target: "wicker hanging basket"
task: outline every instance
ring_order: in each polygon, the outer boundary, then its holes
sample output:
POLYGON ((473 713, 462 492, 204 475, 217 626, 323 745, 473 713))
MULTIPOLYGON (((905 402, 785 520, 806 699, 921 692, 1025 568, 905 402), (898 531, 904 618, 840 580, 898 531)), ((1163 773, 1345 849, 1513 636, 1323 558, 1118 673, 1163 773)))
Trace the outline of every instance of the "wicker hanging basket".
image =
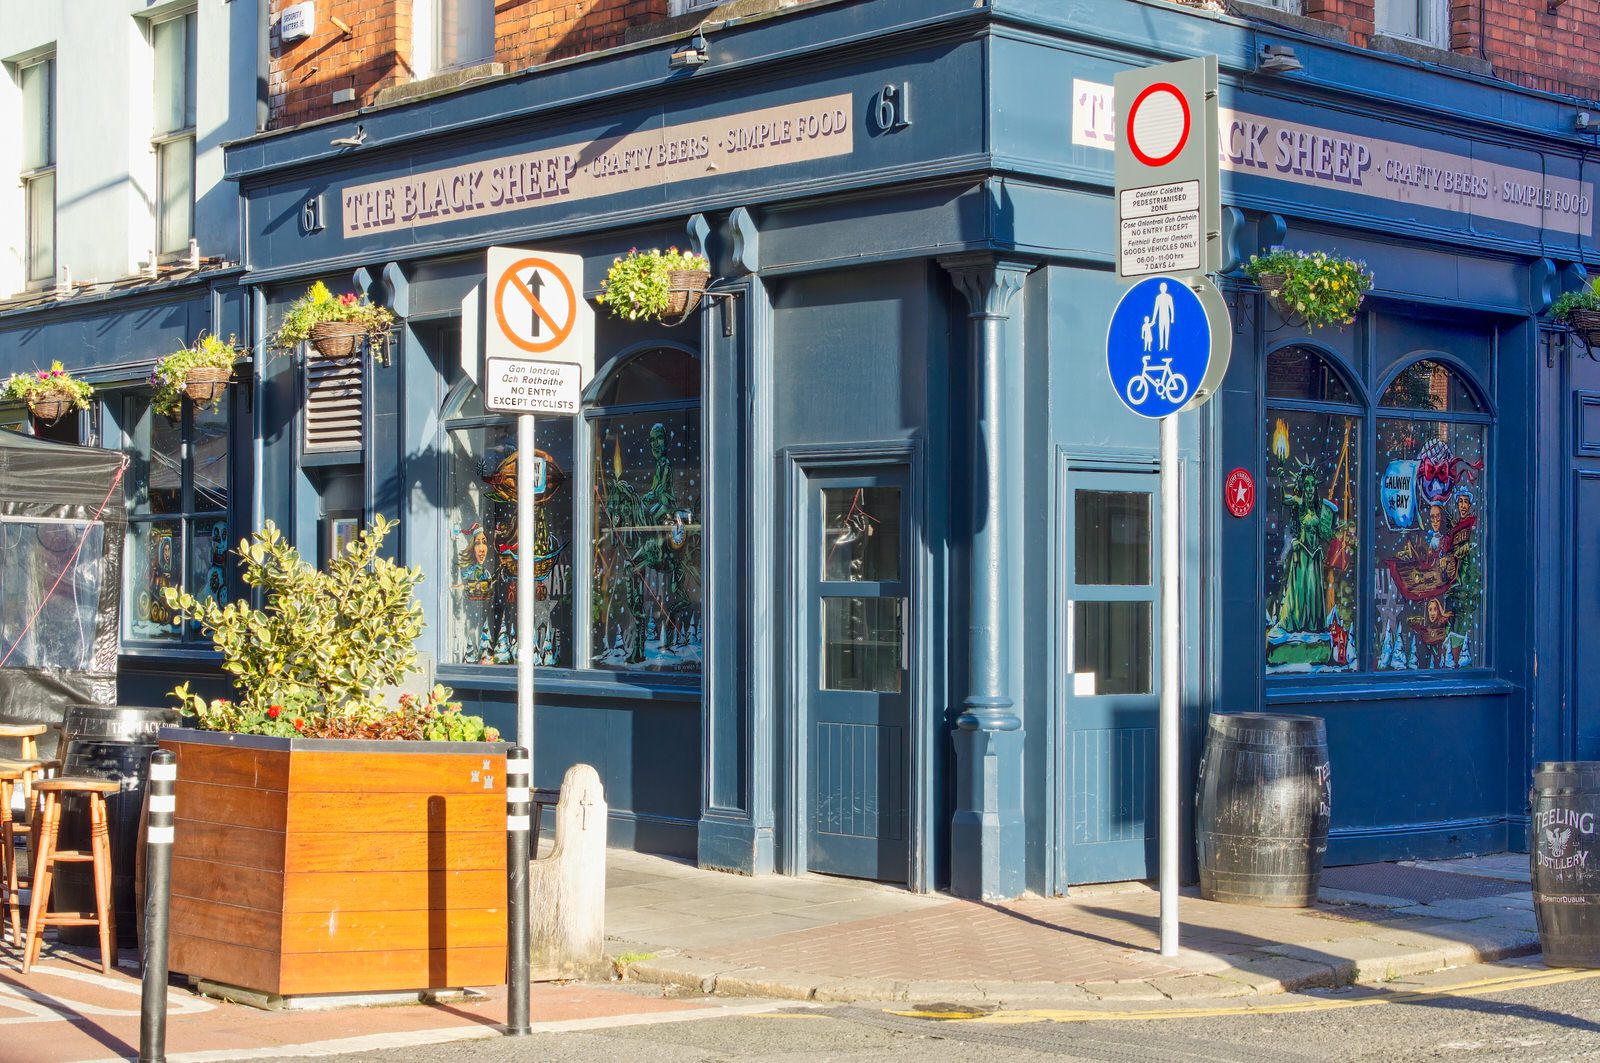
POLYGON ((673 270, 668 272, 669 290, 669 299, 667 308, 663 316, 682 319, 697 307, 709 283, 711 275, 709 271, 701 270, 673 270))
POLYGON ((198 406, 216 402, 224 393, 232 375, 231 369, 207 366, 198 366, 189 370, 184 379, 184 391, 188 398, 198 406))
POLYGON ((1600 311, 1579 309, 1570 312, 1566 317, 1566 321, 1589 349, 1592 356, 1600 346, 1600 311))
POLYGON ((1305 319, 1282 297, 1281 293, 1287 279, 1286 275, 1278 273, 1267 273, 1257 276, 1256 282, 1266 296, 1270 306, 1282 316, 1288 325, 1297 326, 1305 323, 1305 319))
POLYGON ((331 359, 347 357, 353 353, 366 334, 366 328, 353 322, 337 321, 326 321, 312 326, 309 336, 309 342, 314 351, 322 357, 331 359))
POLYGON ((28 410, 39 421, 46 424, 53 424, 64 416, 72 407, 72 399, 57 394, 51 394, 28 400, 28 410))

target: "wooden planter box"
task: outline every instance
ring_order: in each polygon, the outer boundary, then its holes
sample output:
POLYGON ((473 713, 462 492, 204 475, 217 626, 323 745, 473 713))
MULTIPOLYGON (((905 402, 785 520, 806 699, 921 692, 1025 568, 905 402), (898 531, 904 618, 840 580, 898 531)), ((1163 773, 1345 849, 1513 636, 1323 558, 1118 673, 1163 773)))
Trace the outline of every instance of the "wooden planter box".
POLYGON ((163 728, 158 743, 178 757, 169 950, 170 969, 200 979, 278 996, 424 990, 503 984, 506 964, 506 871, 505 744, 495 743, 407 742, 289 739, 163 728))

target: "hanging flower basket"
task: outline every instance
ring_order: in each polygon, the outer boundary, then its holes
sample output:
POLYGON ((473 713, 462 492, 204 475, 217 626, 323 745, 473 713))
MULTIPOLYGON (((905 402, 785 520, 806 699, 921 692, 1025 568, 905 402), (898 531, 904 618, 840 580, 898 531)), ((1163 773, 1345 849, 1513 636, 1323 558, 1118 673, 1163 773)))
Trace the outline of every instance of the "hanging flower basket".
POLYGON ((184 392, 189 399, 198 405, 203 405, 215 402, 223 395, 232 375, 231 369, 225 369, 201 366, 190 369, 184 379, 184 392))
POLYGON ((665 251, 653 249, 642 252, 632 248, 627 255, 615 259, 603 283, 604 289, 596 300, 614 316, 630 320, 656 320, 671 325, 681 323, 700 303, 711 277, 708 260, 703 256, 672 247, 665 251))
POLYGON ((367 333, 365 327, 355 322, 337 321, 325 321, 312 326, 309 335, 309 342, 314 351, 322 357, 332 359, 347 357, 354 353, 358 345, 367 333))
POLYGON ((59 394, 29 399, 28 406, 30 413, 38 420, 46 424, 53 424, 61 419, 73 406, 73 401, 69 396, 59 394))
POLYGON ((1315 328, 1330 325, 1344 326, 1354 322, 1366 292, 1373 285, 1374 276, 1363 263, 1318 251, 1309 253, 1274 248, 1267 255, 1253 256, 1243 269, 1266 293, 1269 303, 1291 324, 1315 328))
POLYGON ((1592 351, 1600 347, 1600 310, 1574 310, 1569 313, 1567 321, 1582 340, 1592 351))
POLYGON ((668 275, 668 306, 665 316, 682 317, 693 311, 698 305, 711 277, 709 270, 669 270, 668 275))

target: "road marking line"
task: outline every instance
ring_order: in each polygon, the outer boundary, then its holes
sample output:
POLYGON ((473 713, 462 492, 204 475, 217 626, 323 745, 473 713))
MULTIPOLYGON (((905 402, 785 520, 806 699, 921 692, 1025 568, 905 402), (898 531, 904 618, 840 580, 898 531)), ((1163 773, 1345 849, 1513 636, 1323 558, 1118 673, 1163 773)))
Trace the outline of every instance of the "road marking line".
MULTIPOLYGON (((222 1049, 167 1054, 168 1063, 219 1063, 223 1061, 325 1056, 499 1037, 504 1033, 499 1026, 474 1025, 441 1029, 375 1034, 298 1044, 287 1044, 257 1048, 222 1049)), ((568 1033, 751 1015, 778 1009, 819 1006, 803 1002, 780 1001, 769 1003, 686 1009, 680 1011, 647 1013, 531 1023, 532 1034, 568 1033)), ((111 1057, 94 1063, 126 1063, 125 1057, 111 1057)))
POLYGON ((1600 969, 1554 969, 1533 974, 1484 978, 1430 990, 1378 991, 1380 995, 1346 1000, 1312 1000, 1270 1004, 1198 1008, 1164 1008, 1122 1012, 1059 1009, 1033 1009, 976 1014, 956 1011, 891 1011, 895 1016, 940 1021, 960 1021, 999 1025, 1051 1022, 1147 1021, 1151 1020, 1287 1014, 1421 1002, 1452 997, 1497 993, 1600 977, 1600 969))

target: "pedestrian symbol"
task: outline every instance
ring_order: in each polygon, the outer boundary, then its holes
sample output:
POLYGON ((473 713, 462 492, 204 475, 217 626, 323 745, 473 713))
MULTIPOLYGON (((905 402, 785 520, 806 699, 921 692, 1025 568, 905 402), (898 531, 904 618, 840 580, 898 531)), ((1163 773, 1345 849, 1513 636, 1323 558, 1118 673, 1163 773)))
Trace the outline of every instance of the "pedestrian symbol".
POLYGON ((1107 336, 1107 367, 1119 398, 1129 410, 1144 417, 1161 418, 1182 409, 1194 395, 1194 383, 1205 379, 1211 356, 1211 330, 1204 306, 1186 284, 1173 278, 1153 277, 1136 284, 1124 294, 1112 316, 1107 336))

